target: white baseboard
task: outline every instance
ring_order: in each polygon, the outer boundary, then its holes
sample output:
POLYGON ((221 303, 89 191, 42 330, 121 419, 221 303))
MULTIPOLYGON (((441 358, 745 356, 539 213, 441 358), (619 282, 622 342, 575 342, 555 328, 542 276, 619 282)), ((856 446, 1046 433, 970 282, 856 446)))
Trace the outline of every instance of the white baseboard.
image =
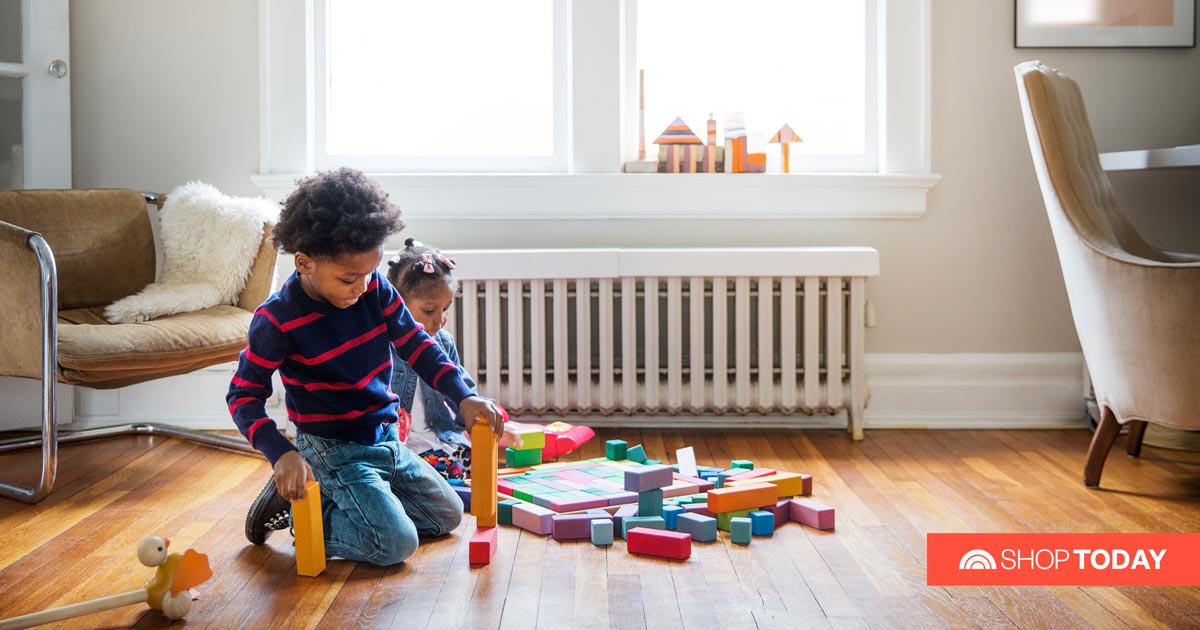
MULTIPOLYGON (((1075 428, 1087 426, 1083 398, 1082 356, 1078 353, 996 354, 867 354, 866 363, 871 398, 865 414, 865 428, 1023 428, 1075 428)), ((163 422, 196 429, 233 429, 224 398, 235 365, 231 363, 116 390, 91 390, 60 385, 60 421, 65 424, 73 415, 75 429, 130 421, 163 422)), ((600 416, 572 417, 567 420, 593 426, 845 428, 847 419, 844 412, 837 415, 712 415, 600 416)), ((23 427, 37 417, 38 398, 36 381, 21 379, 0 379, 0 428, 13 409, 25 410, 23 427)), ((285 415, 276 395, 267 410, 283 428, 285 415)), ((530 421, 553 421, 557 416, 530 417, 530 421)))

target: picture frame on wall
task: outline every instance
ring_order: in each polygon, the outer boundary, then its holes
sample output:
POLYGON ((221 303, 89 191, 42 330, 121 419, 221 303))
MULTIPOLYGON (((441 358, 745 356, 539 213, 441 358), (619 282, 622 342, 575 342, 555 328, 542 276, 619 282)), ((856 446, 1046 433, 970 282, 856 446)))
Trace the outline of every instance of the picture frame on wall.
POLYGON ((1195 10, 1197 0, 1015 0, 1014 46, 1018 48, 1081 48, 1196 47, 1195 10))

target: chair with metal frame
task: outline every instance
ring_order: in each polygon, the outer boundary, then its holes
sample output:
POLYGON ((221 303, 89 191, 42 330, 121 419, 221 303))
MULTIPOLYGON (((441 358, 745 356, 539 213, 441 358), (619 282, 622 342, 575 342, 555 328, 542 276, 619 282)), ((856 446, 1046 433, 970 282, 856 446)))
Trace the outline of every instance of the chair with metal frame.
POLYGON ((246 335, 254 309, 269 296, 277 258, 269 226, 264 226, 263 239, 237 305, 223 305, 134 324, 109 324, 103 317, 104 306, 139 291, 155 279, 155 246, 148 203, 161 208, 163 197, 126 189, 98 190, 0 190, 0 291, 7 319, 4 343, 0 344, 0 376, 41 379, 41 435, 0 441, 0 454, 22 449, 41 448, 40 480, 32 487, 0 480, 0 496, 36 504, 51 492, 57 471, 58 445, 125 435, 164 435, 234 452, 259 455, 245 440, 146 421, 63 432, 58 429, 57 382, 98 389, 111 389, 180 374, 236 359, 246 343, 246 335))

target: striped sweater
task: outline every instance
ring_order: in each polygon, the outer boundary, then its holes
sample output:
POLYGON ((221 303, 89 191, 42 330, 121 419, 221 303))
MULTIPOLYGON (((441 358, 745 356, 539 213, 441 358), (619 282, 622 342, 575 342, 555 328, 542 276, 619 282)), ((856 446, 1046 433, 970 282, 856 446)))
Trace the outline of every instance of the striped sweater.
POLYGON ((273 465, 280 456, 295 448, 265 413, 265 402, 272 392, 272 373, 278 370, 285 388, 287 413, 300 432, 368 444, 376 444, 386 424, 398 421, 399 397, 391 391, 392 346, 423 379, 455 403, 474 393, 464 381, 462 370, 453 364, 413 317, 392 285, 376 271, 364 294, 353 306, 343 309, 312 299, 303 289, 297 272, 256 311, 250 326, 248 347, 242 352, 227 395, 228 408, 239 430, 273 465))

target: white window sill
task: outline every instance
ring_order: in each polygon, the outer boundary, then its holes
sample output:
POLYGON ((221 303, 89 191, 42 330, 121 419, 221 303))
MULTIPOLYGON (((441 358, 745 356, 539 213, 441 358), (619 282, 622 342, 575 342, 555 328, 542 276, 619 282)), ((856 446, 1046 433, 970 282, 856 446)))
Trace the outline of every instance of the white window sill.
MULTIPOLYGON (((925 213, 927 193, 942 177, 934 174, 468 174, 373 174, 409 219, 523 219, 546 220, 577 219, 917 219, 925 213)), ((268 174, 252 176, 252 181, 268 198, 283 201, 303 174, 268 174)))

